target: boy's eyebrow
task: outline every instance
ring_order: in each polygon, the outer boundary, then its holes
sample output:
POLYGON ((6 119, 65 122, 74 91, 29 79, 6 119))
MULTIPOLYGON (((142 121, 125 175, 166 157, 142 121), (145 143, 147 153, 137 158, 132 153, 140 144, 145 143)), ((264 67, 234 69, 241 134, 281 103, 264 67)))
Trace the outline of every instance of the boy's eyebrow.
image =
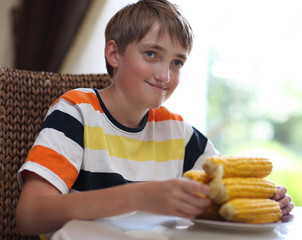
POLYGON ((182 59, 185 60, 187 59, 187 55, 185 54, 177 54, 177 57, 182 59))
MULTIPOLYGON (((147 44, 147 46, 154 49, 161 51, 164 51, 164 48, 156 44, 152 44, 148 46, 147 44)), ((176 54, 177 57, 182 59, 185 60, 187 59, 187 55, 185 54, 176 54)))

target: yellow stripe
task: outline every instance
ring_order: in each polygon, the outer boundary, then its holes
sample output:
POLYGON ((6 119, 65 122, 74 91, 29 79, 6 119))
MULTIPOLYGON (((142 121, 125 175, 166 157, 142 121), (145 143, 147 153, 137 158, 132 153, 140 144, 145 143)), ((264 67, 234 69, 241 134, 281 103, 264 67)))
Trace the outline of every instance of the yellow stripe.
POLYGON ((160 162, 171 160, 175 160, 184 159, 184 155, 185 143, 184 139, 172 139, 164 141, 156 141, 152 140, 148 141, 143 141, 125 137, 106 134, 104 134, 104 129, 99 127, 90 127, 86 125, 84 127, 84 147, 94 150, 107 150, 110 156, 137 161, 145 161, 154 160, 160 162))

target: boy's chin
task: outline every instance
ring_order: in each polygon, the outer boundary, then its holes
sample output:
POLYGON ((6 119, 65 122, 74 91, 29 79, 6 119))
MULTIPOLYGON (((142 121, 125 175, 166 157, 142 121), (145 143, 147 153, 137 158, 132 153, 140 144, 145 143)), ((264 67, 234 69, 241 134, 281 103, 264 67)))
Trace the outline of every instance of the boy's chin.
POLYGON ((159 103, 150 105, 149 109, 156 109, 160 108, 163 104, 163 102, 159 103))

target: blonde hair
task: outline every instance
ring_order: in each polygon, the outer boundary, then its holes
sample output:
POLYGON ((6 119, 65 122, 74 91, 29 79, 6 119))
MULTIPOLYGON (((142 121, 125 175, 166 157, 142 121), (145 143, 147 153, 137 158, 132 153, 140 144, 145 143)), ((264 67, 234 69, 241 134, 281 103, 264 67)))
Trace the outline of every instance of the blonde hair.
MULTIPOLYGON (((159 35, 165 32, 168 32, 172 38, 178 40, 182 47, 186 48, 190 53, 193 43, 193 33, 190 25, 188 22, 180 13, 177 6, 166 0, 141 0, 135 3, 127 5, 115 14, 108 23, 105 32, 106 44, 111 40, 115 41, 118 47, 119 52, 123 54, 127 46, 134 41, 140 41, 148 32, 155 22, 158 22, 160 26, 159 35)), ((113 70, 109 63, 106 61, 107 70, 111 78, 113 75, 113 70)))

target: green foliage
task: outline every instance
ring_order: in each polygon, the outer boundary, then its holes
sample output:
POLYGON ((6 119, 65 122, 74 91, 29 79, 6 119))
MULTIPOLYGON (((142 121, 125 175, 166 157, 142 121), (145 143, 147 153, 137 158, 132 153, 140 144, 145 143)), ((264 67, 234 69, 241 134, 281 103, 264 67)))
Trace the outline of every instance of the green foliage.
POLYGON ((302 178, 301 169, 299 170, 283 170, 279 169, 277 170, 272 172, 272 174, 266 179, 270 180, 279 186, 285 186, 287 189, 289 195, 291 196, 293 204, 296 206, 302 206, 302 190, 301 192, 302 186, 302 178))
MULTIPOLYGON (((249 58, 238 61, 235 59, 228 59, 220 54, 217 49, 211 48, 209 52, 208 100, 207 113, 207 135, 218 149, 224 154, 241 154, 269 156, 273 160, 274 170, 269 178, 277 184, 285 186, 292 198, 293 202, 297 205, 302 205, 302 150, 301 146, 302 140, 302 85, 299 78, 290 76, 283 76, 280 71, 280 78, 274 78, 270 79, 271 73, 267 70, 266 66, 254 62, 249 62, 249 58), (245 74, 239 75, 242 71, 241 66, 245 66, 250 71, 245 74)), ((274 68, 274 76, 278 76, 279 68, 274 68)))

